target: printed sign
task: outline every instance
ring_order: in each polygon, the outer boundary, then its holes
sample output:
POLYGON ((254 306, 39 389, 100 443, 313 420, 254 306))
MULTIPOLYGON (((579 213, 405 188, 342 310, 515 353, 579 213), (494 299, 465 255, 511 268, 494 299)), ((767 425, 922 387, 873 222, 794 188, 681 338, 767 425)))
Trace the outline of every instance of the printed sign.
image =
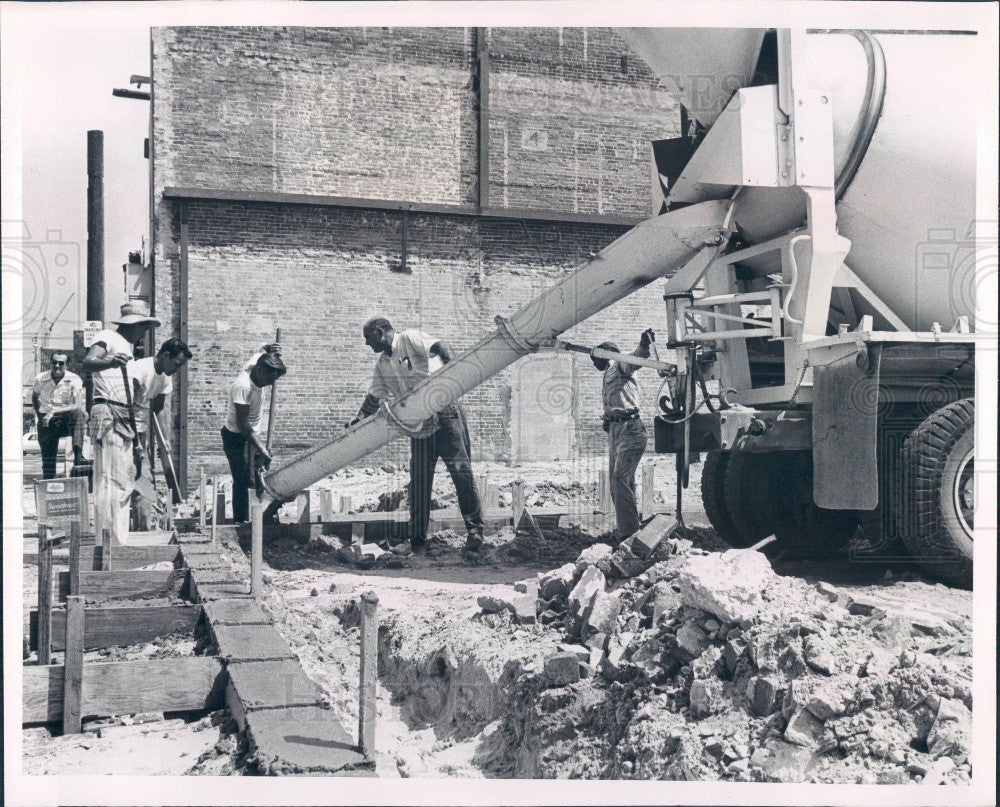
POLYGON ((88 496, 88 479, 81 477, 40 480, 35 481, 35 494, 38 523, 51 527, 67 527, 72 521, 80 521, 83 532, 87 532, 89 525, 88 496))
POLYGON ((97 333, 103 329, 103 323, 100 321, 86 321, 83 331, 83 343, 85 348, 89 348, 94 343, 97 333))

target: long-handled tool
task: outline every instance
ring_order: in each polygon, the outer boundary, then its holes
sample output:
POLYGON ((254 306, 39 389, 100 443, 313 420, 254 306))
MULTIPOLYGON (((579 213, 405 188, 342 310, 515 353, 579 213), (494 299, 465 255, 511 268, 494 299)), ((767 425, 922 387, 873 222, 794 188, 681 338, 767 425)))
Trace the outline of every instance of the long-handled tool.
POLYGON ((157 415, 151 412, 150 415, 155 434, 169 472, 169 478, 168 482, 173 493, 175 504, 180 503, 182 499, 171 455, 166 443, 165 438, 159 423, 157 415))
POLYGON ((143 471, 142 454, 135 417, 135 411, 131 385, 126 367, 122 365, 121 370, 124 383, 126 401, 129 417, 129 421, 133 435, 132 451, 135 468, 135 474, 134 489, 145 499, 158 504, 158 496, 153 481, 148 472, 148 465, 145 474, 143 471))

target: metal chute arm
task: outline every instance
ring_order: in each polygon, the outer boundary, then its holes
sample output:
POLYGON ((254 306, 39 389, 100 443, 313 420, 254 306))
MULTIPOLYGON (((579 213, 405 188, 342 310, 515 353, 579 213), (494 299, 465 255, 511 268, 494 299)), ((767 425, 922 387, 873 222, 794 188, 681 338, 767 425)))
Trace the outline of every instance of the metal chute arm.
POLYGON ((334 438, 290 458, 264 476, 264 486, 272 497, 286 500, 330 474, 370 454, 394 438, 419 428, 431 416, 501 371, 535 347, 551 342, 560 334, 648 284, 674 272, 707 247, 714 247, 725 241, 729 201, 705 201, 642 222, 588 260, 567 277, 506 320, 498 317, 498 330, 418 385, 410 393, 334 438))

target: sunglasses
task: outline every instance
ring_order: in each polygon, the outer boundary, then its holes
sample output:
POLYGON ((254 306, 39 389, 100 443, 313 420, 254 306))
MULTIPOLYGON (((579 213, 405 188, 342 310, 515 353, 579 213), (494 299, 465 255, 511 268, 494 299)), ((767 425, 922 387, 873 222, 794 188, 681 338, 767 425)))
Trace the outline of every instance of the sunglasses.
POLYGON ((67 363, 65 362, 52 362, 53 366, 63 366, 67 363))

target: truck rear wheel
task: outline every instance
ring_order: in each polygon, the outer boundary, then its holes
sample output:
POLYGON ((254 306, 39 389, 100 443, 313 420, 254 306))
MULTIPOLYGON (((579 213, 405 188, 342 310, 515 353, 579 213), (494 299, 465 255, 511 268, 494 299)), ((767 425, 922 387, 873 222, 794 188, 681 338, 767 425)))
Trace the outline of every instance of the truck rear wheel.
POLYGON ((847 544, 857 530, 858 522, 856 511, 824 509, 815 504, 813 496, 813 481, 812 454, 808 451, 785 451, 772 454, 774 459, 771 473, 767 474, 769 495, 764 498, 764 506, 770 508, 770 521, 780 549, 813 551, 840 548, 847 544))
POLYGON ((749 547, 774 533, 774 527, 767 501, 774 494, 771 480, 774 472, 773 454, 759 454, 744 452, 732 452, 725 474, 725 502, 737 534, 737 539, 728 543, 735 547, 749 547))
POLYGON ((965 588, 972 587, 974 457, 974 404, 972 399, 962 399, 939 409, 924 420, 905 441, 902 451, 903 490, 897 501, 897 520, 905 545, 916 562, 935 578, 965 588))
POLYGON ((720 538, 732 546, 738 546, 739 534, 727 507, 725 489, 726 471, 731 458, 731 451, 711 451, 706 454, 702 469, 701 482, 701 499, 708 518, 720 538))

